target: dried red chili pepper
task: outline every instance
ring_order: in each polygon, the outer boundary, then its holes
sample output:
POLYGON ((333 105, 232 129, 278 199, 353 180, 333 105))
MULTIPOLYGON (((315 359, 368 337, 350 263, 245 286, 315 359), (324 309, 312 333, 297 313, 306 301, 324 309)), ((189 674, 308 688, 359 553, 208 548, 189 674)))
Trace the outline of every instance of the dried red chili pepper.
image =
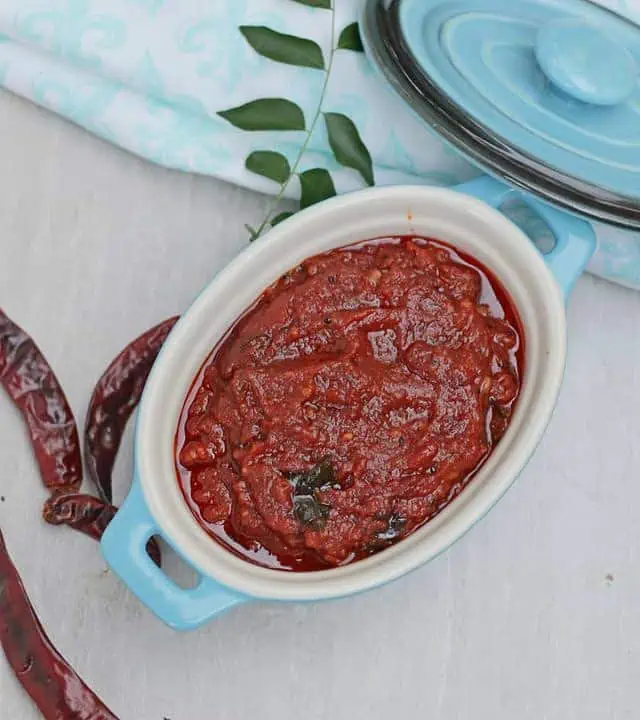
POLYGON ((98 541, 117 511, 115 507, 99 499, 89 495, 73 493, 68 493, 63 490, 55 493, 46 501, 43 510, 43 520, 52 525, 66 525, 81 532, 98 541))
POLYGON ((42 627, 29 600, 19 575, 10 558, 0 530, 0 642, 9 663, 19 681, 35 703, 46 720, 118 720, 117 716, 95 695, 54 647, 42 627))
MULTIPOLYGON (((151 368, 169 332, 178 319, 174 317, 154 327, 129 344, 109 366, 96 385, 89 407, 85 432, 85 444, 87 464, 93 480, 104 499, 100 500, 91 496, 62 490, 54 494, 45 504, 43 511, 43 519, 51 525, 66 525, 98 540, 117 511, 111 503, 112 491, 112 471, 126 423, 139 401, 151 368)), ((160 565, 161 559, 160 549, 153 538, 146 547, 155 564, 160 565)))
POLYGON ((85 426, 85 457, 90 475, 102 498, 107 502, 112 503, 112 471, 126 424, 139 401, 151 369, 163 344, 178 318, 173 317, 156 326, 143 334, 126 347, 109 366, 96 385, 90 403, 85 426))
MULTIPOLYGON (((78 433, 73 415, 57 378, 33 340, 0 309, 0 382, 26 419, 43 482, 53 493, 44 505, 43 516, 49 524, 69 526, 98 541, 117 510, 110 502, 112 491, 111 474, 126 423, 139 401, 149 373, 160 349, 177 318, 171 318, 145 333, 124 349, 102 376, 93 394, 88 414, 85 440, 91 477, 106 500, 77 493, 82 481, 82 465, 78 433)), ((17 677, 48 720, 118 720, 116 716, 94 695, 50 643, 27 597, 18 574, 9 557, 0 531, 0 642, 17 677)), ((160 565, 160 549, 152 538, 147 547, 153 561, 160 565)))
POLYGON ((42 479, 47 488, 79 488, 82 480, 82 465, 79 438, 74 418, 64 393, 55 375, 34 341, 0 309, 0 382, 22 414, 28 426, 32 445, 39 466, 42 479))
MULTIPOLYGON (((116 513, 118 508, 92 496, 62 491, 57 491, 46 502, 43 509, 43 517, 46 522, 52 525, 65 525, 81 532, 98 541, 116 513)), ((147 545, 147 550, 153 561, 160 567, 161 561, 160 548, 152 538, 147 545)))

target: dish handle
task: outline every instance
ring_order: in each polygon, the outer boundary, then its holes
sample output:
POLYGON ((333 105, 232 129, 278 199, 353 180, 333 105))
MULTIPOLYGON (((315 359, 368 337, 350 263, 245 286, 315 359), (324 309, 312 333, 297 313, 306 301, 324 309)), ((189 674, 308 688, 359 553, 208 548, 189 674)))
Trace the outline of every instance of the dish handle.
POLYGON ((555 238, 555 245, 548 253, 541 253, 545 262, 551 271, 563 292, 565 299, 569 296, 577 279, 584 271, 596 248, 596 239, 594 231, 590 223, 576 216, 555 208, 489 176, 485 175, 458 186, 454 190, 476 197, 497 209, 510 197, 516 196, 547 223, 555 238))
POLYGON ((137 597, 165 623, 176 630, 189 630, 197 627, 234 606, 250 599, 224 587, 209 577, 201 576, 197 585, 189 590, 181 588, 153 563, 145 547, 152 536, 163 536, 147 507, 139 482, 136 477, 126 500, 107 528, 101 541, 102 553, 107 563, 137 597))

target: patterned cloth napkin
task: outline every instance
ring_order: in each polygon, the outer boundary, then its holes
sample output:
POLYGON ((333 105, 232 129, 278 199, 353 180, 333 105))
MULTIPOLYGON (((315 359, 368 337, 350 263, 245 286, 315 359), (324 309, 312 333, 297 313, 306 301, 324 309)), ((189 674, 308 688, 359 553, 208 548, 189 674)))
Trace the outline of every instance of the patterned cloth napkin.
MULTIPOLYGON (((168 167, 214 176, 276 196, 306 141, 307 148, 297 169, 299 175, 316 168, 328 171, 338 193, 365 186, 373 174, 376 184, 422 183, 453 186, 479 172, 429 132, 398 99, 391 95, 372 71, 352 29, 365 0, 335 0, 335 10, 327 9, 330 0, 2 0, 0 7, 0 85, 63 116, 99 136, 149 160, 168 167), (254 28, 264 28, 314 41, 287 47, 273 34, 254 28), (331 60, 332 72, 313 134, 295 128, 312 127, 331 60), (256 105, 254 101, 267 98, 280 100, 278 104, 256 105), (282 53, 287 60, 296 59, 296 65, 282 63, 282 53), (336 121, 329 129, 327 115, 336 121), (373 159, 369 170, 364 159, 373 159)), ((640 235, 597 224, 600 246, 590 270, 614 281, 640 289, 640 235)), ((640 21, 640 0, 600 0, 605 5, 640 21)), ((513 207, 511 215, 531 236, 545 231, 521 206, 513 207)), ((283 191, 287 197, 301 193, 297 176, 283 191)))

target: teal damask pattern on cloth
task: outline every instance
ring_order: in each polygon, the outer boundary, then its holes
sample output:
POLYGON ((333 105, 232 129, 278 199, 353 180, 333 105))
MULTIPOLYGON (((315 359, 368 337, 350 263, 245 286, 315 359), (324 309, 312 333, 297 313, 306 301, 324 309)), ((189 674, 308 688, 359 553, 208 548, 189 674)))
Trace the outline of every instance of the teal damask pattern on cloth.
POLYGON ((30 46, 41 48, 52 55, 83 67, 99 70, 102 64, 102 57, 115 49, 123 47, 126 42, 127 32, 125 19, 111 14, 94 12, 92 6, 91 0, 69 0, 56 9, 52 9, 55 4, 47 3, 35 4, 30 7, 28 2, 24 10, 15 14, 11 35, 30 46))
MULTIPOLYGON (((267 193, 278 191, 273 182, 245 170, 244 160, 253 150, 271 148, 294 161, 306 136, 301 132, 241 132, 217 115, 219 111, 262 97, 288 97, 310 118, 316 112, 323 76, 317 70, 274 63, 254 52, 238 29, 241 25, 263 25, 282 32, 311 38, 326 51, 330 43, 330 13, 286 0, 36 0, 4 0, 0 5, 0 85, 65 117, 101 137, 151 161, 171 168, 211 175, 267 193)), ((325 105, 352 118, 372 156, 377 184, 420 183, 450 186, 474 176, 478 171, 433 136, 400 101, 390 95, 375 76, 362 52, 337 53, 325 105)), ((640 288, 640 235, 598 226, 600 247, 590 270, 624 285, 640 288)), ((357 171, 338 165, 330 149, 324 125, 317 125, 300 170, 321 166, 331 171, 338 193, 362 187, 357 171)), ((334 0, 338 29, 356 20, 365 0, 334 0)), ((544 228, 520 207, 510 209, 515 221, 534 237, 544 236, 544 228)), ((602 4, 640 20, 640 0, 601 0, 602 4)))

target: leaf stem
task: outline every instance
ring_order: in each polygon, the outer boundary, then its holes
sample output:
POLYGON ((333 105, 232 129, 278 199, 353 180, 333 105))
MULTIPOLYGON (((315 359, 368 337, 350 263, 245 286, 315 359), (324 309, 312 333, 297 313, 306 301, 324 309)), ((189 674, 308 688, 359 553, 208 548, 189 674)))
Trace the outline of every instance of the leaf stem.
POLYGON ((268 209, 265 217, 255 232, 252 239, 256 239, 261 235, 265 228, 269 223, 272 217, 297 171, 309 145, 316 126, 321 114, 330 79, 334 59, 336 52, 336 31, 335 0, 330 7, 331 17, 331 30, 330 53, 318 105, 305 139, 288 177, 282 184, 280 190, 271 203, 268 209))

